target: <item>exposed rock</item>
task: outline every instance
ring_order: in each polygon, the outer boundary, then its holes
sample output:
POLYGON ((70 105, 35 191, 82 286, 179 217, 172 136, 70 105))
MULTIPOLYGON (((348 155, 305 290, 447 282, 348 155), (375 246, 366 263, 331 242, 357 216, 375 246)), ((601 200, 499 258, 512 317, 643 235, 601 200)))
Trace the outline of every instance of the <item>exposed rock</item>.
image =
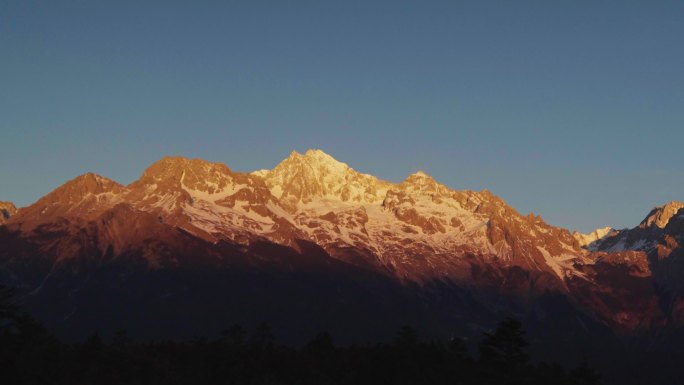
POLYGON ((0 201, 0 224, 4 223, 7 220, 17 212, 17 210, 15 206, 12 202, 0 201))
POLYGON ((580 246, 587 247, 591 247, 592 244, 602 239, 607 235, 613 231, 612 227, 604 227, 595 230, 591 233, 585 234, 578 232, 573 232, 573 237, 579 242, 580 246))
POLYGON ((680 209, 684 208, 684 203, 676 201, 672 201, 662 206, 657 207, 653 209, 641 223, 640 226, 642 228, 648 228, 654 226, 662 229, 667 225, 672 217, 677 214, 680 209))

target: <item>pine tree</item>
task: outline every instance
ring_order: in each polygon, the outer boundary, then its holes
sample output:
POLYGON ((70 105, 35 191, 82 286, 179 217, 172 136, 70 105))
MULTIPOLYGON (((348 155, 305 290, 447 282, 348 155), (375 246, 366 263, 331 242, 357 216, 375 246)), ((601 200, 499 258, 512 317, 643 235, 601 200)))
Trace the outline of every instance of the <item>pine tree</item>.
POLYGON ((512 318, 507 318, 498 325, 494 333, 485 333, 485 337, 479 346, 481 367, 484 371, 484 376, 489 378, 494 382, 506 384, 522 384, 526 383, 525 373, 527 373, 528 356, 526 350, 528 344, 525 338, 525 333, 520 322, 512 318))

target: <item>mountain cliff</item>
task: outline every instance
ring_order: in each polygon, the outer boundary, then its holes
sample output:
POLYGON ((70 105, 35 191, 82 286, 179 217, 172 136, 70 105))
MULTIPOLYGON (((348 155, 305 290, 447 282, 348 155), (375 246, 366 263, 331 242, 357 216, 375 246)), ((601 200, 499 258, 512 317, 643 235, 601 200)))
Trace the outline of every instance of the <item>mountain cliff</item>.
POLYGON ((637 227, 615 231, 595 243, 594 247, 598 250, 613 254, 628 252, 639 257, 642 265, 647 265, 652 272, 653 278, 653 287, 657 292, 661 307, 670 320, 678 325, 684 323, 684 250, 680 247, 684 242, 684 203, 675 201, 652 209, 637 227))

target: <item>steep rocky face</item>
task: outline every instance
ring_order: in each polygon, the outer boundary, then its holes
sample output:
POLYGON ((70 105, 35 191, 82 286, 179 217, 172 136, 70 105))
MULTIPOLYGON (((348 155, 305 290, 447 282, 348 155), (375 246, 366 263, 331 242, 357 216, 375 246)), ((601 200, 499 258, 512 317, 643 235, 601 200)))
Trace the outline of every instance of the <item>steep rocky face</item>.
POLYGON ((174 225, 212 242, 223 240, 241 243, 248 243, 256 238, 268 236, 271 240, 290 245, 297 236, 298 232, 287 218, 289 216, 269 190, 262 178, 253 175, 234 172, 221 163, 212 163, 197 159, 192 160, 176 157, 162 159, 151 166, 144 172, 140 179, 127 187, 128 191, 125 198, 135 209, 156 214, 166 223, 174 225))
POLYGON ((108 208, 120 201, 120 195, 125 190, 123 186, 109 179, 93 173, 88 173, 70 180, 33 204, 21 210, 7 222, 7 226, 21 226, 23 231, 29 231, 34 229, 39 225, 52 223, 63 217, 77 218, 81 220, 88 220, 95 217, 108 208))
MULTIPOLYGON (((212 256, 205 242, 189 235, 177 227, 160 222, 157 216, 137 210, 125 203, 120 203, 104 211, 90 221, 62 219, 52 223, 39 226, 30 233, 24 235, 24 239, 36 247, 37 257, 55 268, 70 265, 103 266, 117 262, 134 264, 144 270, 185 266, 201 263, 212 256)), ((214 261, 220 259, 213 254, 214 261)))
POLYGON ((578 232, 573 232, 573 237, 579 242, 580 246, 585 247, 589 249, 593 248, 594 244, 602 239, 612 232, 614 231, 611 226, 597 229, 590 233, 585 234, 578 232))
POLYGON ((613 256, 618 256, 627 253, 636 253, 639 257, 639 265, 647 265, 652 277, 649 283, 654 288, 662 316, 668 318, 670 322, 680 325, 684 323, 684 251, 681 246, 684 242, 684 205, 680 202, 671 202, 652 209, 640 224, 636 227, 612 232, 593 244, 596 249, 613 256))
POLYGON ((660 292, 663 306, 675 322, 684 324, 684 247, 684 209, 680 209, 677 213, 670 216, 665 227, 651 235, 653 238, 646 243, 652 246, 643 249, 648 255, 656 287, 660 292))
POLYGON ((409 175, 402 183, 392 184, 355 171, 318 150, 311 150, 303 155, 295 153, 271 170, 262 170, 253 174, 264 178, 272 193, 286 210, 294 215, 294 223, 311 240, 322 246, 334 257, 362 266, 379 266, 385 271, 403 280, 419 282, 448 279, 468 285, 479 279, 496 282, 500 270, 516 266, 536 273, 519 289, 523 291, 533 286, 538 290, 564 290, 562 281, 573 272, 573 263, 583 258, 584 252, 567 231, 548 226, 538 217, 523 217, 500 199, 489 192, 455 191, 439 183, 424 172, 409 175), (534 284, 537 275, 548 275, 542 284, 534 284), (493 266, 493 275, 481 275, 478 271, 490 271, 493 266))
MULTIPOLYGON (((499 198, 488 192, 454 191, 439 183, 422 171, 409 176, 400 184, 389 190, 383 203, 383 209, 394 214, 395 220, 414 233, 407 236, 412 241, 393 251, 397 257, 394 265, 401 265, 405 258, 400 257, 404 251, 422 246, 420 253, 428 260, 423 265, 435 267, 428 275, 472 280, 478 278, 464 273, 475 267, 475 271, 486 270, 496 266, 495 270, 517 267, 533 273, 520 289, 528 288, 539 275, 548 275, 542 284, 535 287, 540 290, 548 288, 562 290, 562 282, 568 274, 572 274, 574 262, 582 258, 583 254, 567 231, 547 226, 540 217, 530 216, 524 217, 499 198)), ((409 265, 405 269, 407 275, 425 272, 427 268, 409 265)))
POLYGON ((676 201, 673 201, 661 206, 654 208, 641 223, 639 227, 642 228, 649 228, 654 226, 662 229, 666 227, 672 217, 676 215, 680 209, 684 208, 684 203, 676 201))
POLYGON ((680 202, 671 202, 661 206, 653 208, 640 224, 640 225, 631 229, 616 230, 609 233, 592 244, 593 249, 601 251, 614 252, 618 252, 626 250, 636 250, 645 252, 663 257, 669 247, 667 237, 678 237, 678 222, 684 214, 684 205, 680 202), (677 222, 670 226, 670 222, 677 222))
POLYGON ((273 170, 256 172, 255 175, 263 177, 272 192, 290 211, 295 211, 298 204, 306 204, 320 198, 331 198, 344 202, 373 203, 381 200, 390 184, 380 180, 370 175, 357 172, 344 163, 337 161, 329 155, 319 150, 309 150, 303 155, 293 151, 289 157, 277 165, 273 170))
POLYGON ((180 157, 166 157, 149 166, 137 181, 128 186, 133 190, 143 187, 150 187, 151 192, 177 192, 186 188, 206 193, 210 195, 219 193, 232 184, 231 171, 227 166, 219 163, 212 163, 198 159, 188 159, 180 157))
POLYGON ((568 283, 572 297, 586 308, 590 309, 609 325, 619 331, 648 330, 666 325, 668 321, 668 312, 661 307, 661 299, 654 285, 652 273, 646 253, 639 251, 623 251, 618 253, 595 252, 590 255, 594 262, 578 266, 578 278, 581 274, 583 279, 572 279, 568 283))
POLYGON ((17 210, 14 204, 10 202, 0 201, 0 224, 4 223, 7 220, 17 212, 17 210))

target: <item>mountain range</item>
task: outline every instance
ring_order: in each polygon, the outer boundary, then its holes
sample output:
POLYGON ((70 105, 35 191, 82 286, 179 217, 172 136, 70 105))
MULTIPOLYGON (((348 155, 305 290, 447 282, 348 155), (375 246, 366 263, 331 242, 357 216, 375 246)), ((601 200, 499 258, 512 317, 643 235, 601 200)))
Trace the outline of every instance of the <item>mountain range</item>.
POLYGON ((479 333, 507 314, 523 319, 540 338, 580 343, 609 337, 661 336, 680 332, 684 317, 684 203, 672 202, 652 209, 640 224, 630 229, 601 228, 588 235, 549 225, 539 215, 522 215, 490 191, 453 190, 420 171, 396 184, 359 172, 319 150, 309 150, 302 154, 295 152, 271 170, 237 173, 223 164, 171 156, 150 165, 138 180, 126 186, 91 172, 72 179, 29 206, 17 209, 10 203, 0 202, 0 283, 17 288, 20 302, 61 337, 79 339, 97 330, 106 334, 125 328, 134 338, 182 338, 216 333, 233 323, 251 324, 269 322, 286 340, 299 341, 320 330, 330 330, 343 341, 358 342, 387 338, 402 325, 413 324, 433 338, 479 333))

